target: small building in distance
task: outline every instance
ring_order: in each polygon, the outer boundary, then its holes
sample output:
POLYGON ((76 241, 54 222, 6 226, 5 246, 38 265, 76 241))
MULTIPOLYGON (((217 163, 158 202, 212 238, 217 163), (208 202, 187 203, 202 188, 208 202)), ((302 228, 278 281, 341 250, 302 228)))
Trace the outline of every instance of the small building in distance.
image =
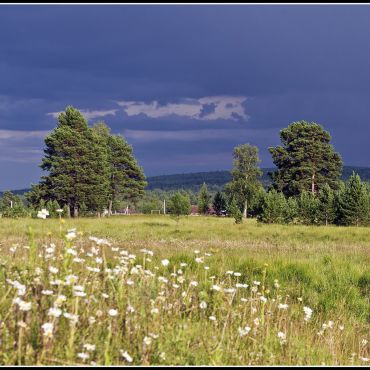
MULTIPOLYGON (((192 205, 191 207, 191 211, 190 215, 194 216, 198 216, 200 215, 199 213, 198 206, 196 205, 192 205)), ((212 205, 210 205, 209 208, 207 215, 216 215, 216 213, 212 205)))

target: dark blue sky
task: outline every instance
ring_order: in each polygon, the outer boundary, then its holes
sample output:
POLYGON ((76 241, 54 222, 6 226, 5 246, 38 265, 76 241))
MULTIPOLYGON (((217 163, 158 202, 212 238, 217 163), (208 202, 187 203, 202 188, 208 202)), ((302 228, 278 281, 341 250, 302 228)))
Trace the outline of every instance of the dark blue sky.
POLYGON ((103 119, 115 133, 122 133, 133 146, 135 154, 147 175, 226 169, 231 167, 233 146, 248 142, 259 147, 262 167, 273 164, 266 148, 279 143, 279 131, 290 123, 302 119, 319 122, 331 133, 334 145, 348 165, 370 166, 369 124, 370 108, 370 6, 284 6, 280 5, 188 6, 111 5, 67 6, 15 6, 0 6, 0 190, 22 188, 38 181, 42 171, 38 168, 42 155, 43 137, 56 126, 55 114, 70 104, 82 110, 90 123, 103 119))

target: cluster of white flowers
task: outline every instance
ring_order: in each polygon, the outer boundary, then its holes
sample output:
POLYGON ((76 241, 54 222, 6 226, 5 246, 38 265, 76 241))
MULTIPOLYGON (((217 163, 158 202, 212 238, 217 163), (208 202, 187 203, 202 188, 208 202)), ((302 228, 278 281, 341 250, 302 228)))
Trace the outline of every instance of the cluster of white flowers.
POLYGON ((313 311, 310 307, 305 306, 304 305, 303 310, 305 314, 304 320, 307 321, 309 321, 311 318, 313 311))
POLYGON ((42 324, 43 334, 44 336, 48 338, 52 338, 53 336, 54 324, 49 322, 42 324))
POLYGON ((280 342, 281 345, 282 343, 282 345, 287 343, 286 336, 287 335, 283 332, 279 331, 277 334, 277 336, 280 342))
POLYGON ((13 301, 14 304, 18 305, 19 309, 22 311, 30 311, 32 307, 32 303, 30 302, 26 302, 21 299, 22 298, 16 297, 13 301))
POLYGON ((238 330, 240 337, 244 337, 245 336, 250 332, 251 328, 249 326, 245 326, 244 328, 239 327, 238 330))
POLYGON ((42 211, 38 211, 37 216, 37 217, 42 219, 46 219, 47 216, 49 216, 49 211, 45 209, 40 210, 42 211))

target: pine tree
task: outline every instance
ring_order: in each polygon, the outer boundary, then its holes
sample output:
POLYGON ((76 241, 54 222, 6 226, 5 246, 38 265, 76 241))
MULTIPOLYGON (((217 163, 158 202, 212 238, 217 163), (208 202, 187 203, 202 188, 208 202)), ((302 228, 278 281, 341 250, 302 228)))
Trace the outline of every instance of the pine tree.
POLYGON ((369 212, 370 208, 369 201, 369 195, 367 191, 366 185, 362 182, 360 176, 353 172, 353 173, 345 185, 345 188, 339 199, 339 222, 344 225, 354 225, 358 226, 367 224, 369 219, 369 212))
POLYGON ((73 215, 78 217, 78 209, 83 202, 92 210, 99 212, 108 203, 109 189, 109 175, 108 152, 104 142, 88 125, 81 113, 70 105, 58 118, 58 125, 45 139, 46 148, 44 150, 45 155, 42 161, 41 168, 49 174, 42 177, 41 186, 46 200, 55 199, 62 205, 67 205, 69 216, 73 208, 73 215))
POLYGON ((326 225, 333 223, 335 219, 336 214, 335 203, 335 196, 333 191, 327 183, 320 190, 318 196, 319 204, 318 209, 318 213, 320 222, 326 225))
POLYGON ((213 201, 213 207, 217 216, 219 216, 221 215, 223 211, 225 211, 227 207, 226 200, 222 193, 219 190, 215 195, 213 201))
POLYGON ((118 208, 122 201, 131 201, 135 202, 144 195, 144 189, 147 184, 143 170, 138 164, 133 154, 132 148, 121 135, 112 135, 108 126, 103 122, 98 122, 93 127, 94 131, 98 134, 105 143, 108 149, 109 175, 109 201, 108 214, 111 215, 113 208, 118 208))
POLYGON ((41 209, 40 204, 41 200, 45 197, 45 191, 42 187, 41 184, 33 184, 31 185, 31 189, 30 191, 25 193, 25 197, 27 202, 28 202, 29 207, 34 210, 39 209, 41 209))
POLYGON ((302 223, 307 225, 319 223, 318 222, 319 200, 315 195, 310 192, 306 191, 302 191, 298 199, 298 218, 302 223))
POLYGON ((283 215, 284 223, 288 224, 293 223, 295 223, 296 219, 297 219, 299 210, 298 209, 298 204, 296 198, 292 197, 288 197, 290 198, 286 198, 285 207, 283 213, 283 215))
POLYGON ((238 203, 234 197, 231 201, 229 208, 230 214, 234 219, 236 224, 241 224, 243 219, 243 215, 238 204, 238 203))
POLYGON ((258 220, 265 223, 285 223, 285 214, 284 214, 286 207, 286 201, 284 196, 281 192, 277 192, 274 188, 265 194, 262 205, 260 214, 257 217, 258 220))
POLYGON ((209 195, 207 186, 204 182, 202 186, 200 189, 198 197, 198 212, 201 214, 207 214, 209 211, 209 206, 211 198, 211 196, 209 195))
POLYGON ((331 138, 329 133, 323 129, 321 125, 304 121, 299 121, 291 124, 280 132, 280 137, 282 142, 282 146, 270 147, 269 150, 272 155, 274 164, 277 166, 277 171, 270 173, 273 183, 273 187, 287 196, 295 196, 304 191, 309 191, 316 194, 326 182, 333 189, 337 189, 340 176, 342 169, 342 159, 330 143, 331 138))

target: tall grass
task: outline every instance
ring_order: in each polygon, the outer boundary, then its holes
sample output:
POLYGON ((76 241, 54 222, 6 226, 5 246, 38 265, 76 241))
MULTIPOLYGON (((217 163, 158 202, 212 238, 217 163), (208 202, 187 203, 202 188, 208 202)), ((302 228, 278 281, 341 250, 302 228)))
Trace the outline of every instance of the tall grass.
POLYGON ((368 365, 369 352, 369 292, 370 288, 369 249, 370 236, 366 228, 312 227, 260 225, 251 220, 241 225, 234 225, 230 219, 192 217, 181 219, 179 228, 166 216, 130 216, 105 219, 51 220, 0 220, 0 364, 35 365, 97 364, 102 365, 132 364, 143 365, 264 365, 286 364, 319 365, 368 365))

